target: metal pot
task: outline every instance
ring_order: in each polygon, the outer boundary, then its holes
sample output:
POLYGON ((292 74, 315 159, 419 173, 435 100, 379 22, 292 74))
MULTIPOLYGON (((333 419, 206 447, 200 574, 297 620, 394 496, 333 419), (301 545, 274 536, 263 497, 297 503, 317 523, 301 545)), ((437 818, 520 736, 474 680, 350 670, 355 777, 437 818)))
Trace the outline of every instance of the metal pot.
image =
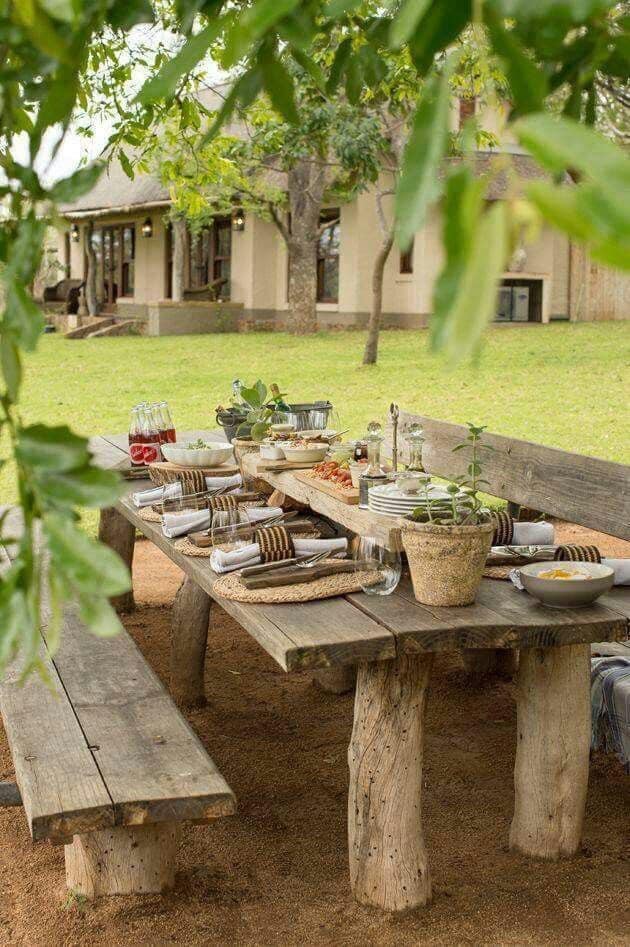
POLYGON ((224 428, 227 440, 231 443, 238 433, 238 437, 248 438, 251 432, 251 425, 245 425, 241 428, 247 415, 247 411, 242 411, 236 408, 218 410, 216 413, 216 421, 218 425, 224 428))
POLYGON ((287 422, 294 425, 296 431, 311 430, 323 430, 327 428, 330 415, 333 409, 333 405, 330 401, 325 400, 311 403, 289 404, 290 411, 281 413, 283 419, 286 418, 287 422))

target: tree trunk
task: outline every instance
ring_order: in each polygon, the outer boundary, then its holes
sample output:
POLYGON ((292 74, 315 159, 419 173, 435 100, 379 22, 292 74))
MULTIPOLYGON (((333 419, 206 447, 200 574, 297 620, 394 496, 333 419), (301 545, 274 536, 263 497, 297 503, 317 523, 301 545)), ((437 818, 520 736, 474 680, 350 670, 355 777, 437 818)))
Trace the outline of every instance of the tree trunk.
MULTIPOLYGON (((98 536, 99 540, 114 550, 131 571, 135 546, 136 528, 125 517, 114 508, 101 509, 100 515, 98 536)), ((129 591, 111 599, 111 603, 118 612, 130 612, 135 606, 132 586, 129 591)))
POLYGON ((187 707, 201 706, 205 703, 204 682, 204 668, 211 600, 207 593, 189 577, 185 577, 176 595, 172 615, 172 629, 170 687, 172 696, 180 706, 187 707))
POLYGON ((421 810, 423 738, 427 689, 433 654, 415 655, 401 654, 396 660, 365 663, 359 666, 355 700, 354 723, 349 752, 350 781, 348 812, 350 873, 354 896, 359 902, 390 911, 404 911, 426 904, 431 899, 431 884, 422 828, 421 810))
POLYGON ((75 836, 73 842, 65 847, 66 879, 68 888, 89 898, 105 895, 115 895, 160 893, 173 887, 175 878, 176 856, 180 832, 180 823, 166 823, 139 826, 119 826, 75 836))
POLYGON ((324 172, 317 162, 306 159, 297 163, 289 172, 289 193, 291 224, 288 242, 289 264, 289 280, 287 329, 294 334, 308 334, 317 331, 317 249, 319 238, 319 227, 324 185, 324 172))
POLYGON ((87 260, 87 274, 86 279, 85 294, 88 313, 91 316, 97 316, 99 309, 97 294, 97 262, 96 255, 92 240, 94 229, 93 221, 91 219, 87 225, 85 245, 87 260))
POLYGON ((517 701, 517 749, 515 765, 515 810, 510 832, 510 848, 527 855, 549 859, 573 855, 580 847, 588 781, 591 726, 590 701, 590 644, 579 644, 561 647, 523 649, 520 654, 517 701))
POLYGON ((384 239, 374 262, 372 277, 372 292, 371 309, 368 327, 368 331, 363 358, 363 364, 376 364, 377 360, 380 327, 382 311, 383 288, 384 268, 394 242, 393 231, 384 239))
POLYGON ((176 302, 182 302, 184 298, 185 278, 185 254, 186 232, 186 223, 182 218, 177 218, 172 221, 173 243, 172 282, 172 300, 176 302))

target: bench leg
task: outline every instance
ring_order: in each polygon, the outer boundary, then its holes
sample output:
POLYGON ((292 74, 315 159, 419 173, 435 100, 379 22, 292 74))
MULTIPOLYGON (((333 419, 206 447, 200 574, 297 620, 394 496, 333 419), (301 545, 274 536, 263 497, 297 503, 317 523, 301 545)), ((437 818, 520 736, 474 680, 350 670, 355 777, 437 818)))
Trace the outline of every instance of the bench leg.
POLYGON ((392 911, 403 911, 427 904, 431 897, 431 883, 423 836, 421 813, 422 767, 424 724, 427 689, 433 655, 402 655, 395 660, 360 664, 358 671, 353 729, 349 752, 350 783, 348 809, 350 878, 354 896, 361 903, 392 911))
MULTIPOLYGON (((99 540, 110 547, 116 552, 131 571, 135 544, 136 531, 135 526, 114 508, 101 509, 98 536, 99 540)), ((133 592, 133 587, 128 592, 111 599, 113 607, 119 612, 128 612, 133 610, 135 606, 133 592)))
POLYGON ((75 836, 72 843, 65 846, 66 881, 69 888, 89 898, 105 895, 126 894, 160 893, 173 887, 175 878, 176 857, 180 831, 180 823, 160 823, 150 825, 130 827, 115 827, 75 836))
POLYGON ((205 702, 204 683, 204 668, 211 600, 207 593, 200 588, 191 578, 185 577, 175 597, 172 616, 171 662, 170 671, 170 688, 173 697, 180 706, 189 707, 200 706, 205 702))
POLYGON ((473 676, 480 676, 493 674, 503 677, 512 678, 516 673, 518 666, 518 651, 513 649, 465 649, 462 653, 464 667, 467 674, 473 676))
POLYGON ((515 767, 515 810, 510 832, 510 849, 527 855, 549 859, 573 855, 580 846, 587 791, 591 726, 590 713, 590 644, 579 644, 562 647, 523 649, 520 654, 517 700, 517 747, 515 767))
POLYGON ((315 684, 321 689, 327 692, 335 694, 342 694, 354 689, 357 676, 357 670, 356 665, 344 665, 339 667, 320 670, 313 672, 313 679, 315 684))

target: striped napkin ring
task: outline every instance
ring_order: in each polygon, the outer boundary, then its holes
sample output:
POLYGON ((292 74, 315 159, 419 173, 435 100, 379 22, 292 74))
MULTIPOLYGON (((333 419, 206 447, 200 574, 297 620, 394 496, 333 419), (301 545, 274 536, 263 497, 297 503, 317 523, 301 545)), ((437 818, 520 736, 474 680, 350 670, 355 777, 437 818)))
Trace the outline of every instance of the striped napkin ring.
POLYGON ((495 527, 492 542, 492 546, 503 546, 512 544, 514 529, 514 521, 511 515, 506 511, 492 512, 491 519, 495 527))
POLYGON ((182 486, 182 494, 186 496, 205 492, 207 488, 205 477, 202 471, 198 470, 187 470, 179 473, 178 476, 182 486))
POLYGON ((596 546, 590 545, 564 544, 557 547, 554 553, 554 560, 559 561, 564 561, 601 563, 601 555, 599 550, 596 546))
POLYGON ((264 528, 260 528, 255 531, 254 538, 255 542, 259 544, 261 562, 264 563, 276 562, 295 557, 295 551, 293 542, 289 533, 285 527, 278 525, 264 528))
POLYGON ((236 497, 232 495, 219 495, 219 496, 208 498, 208 508, 212 513, 216 511, 228 511, 237 509, 238 505, 238 501, 236 497))

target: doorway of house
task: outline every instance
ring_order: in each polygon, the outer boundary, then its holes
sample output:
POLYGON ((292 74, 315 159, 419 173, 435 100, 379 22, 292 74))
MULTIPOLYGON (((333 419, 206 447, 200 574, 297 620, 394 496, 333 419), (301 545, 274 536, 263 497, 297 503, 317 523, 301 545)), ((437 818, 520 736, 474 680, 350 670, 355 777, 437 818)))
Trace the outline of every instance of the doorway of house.
POLYGON ((92 238, 96 257, 97 275, 97 288, 101 311, 112 312, 119 296, 134 296, 135 226, 131 225, 105 226, 94 229, 92 238))

